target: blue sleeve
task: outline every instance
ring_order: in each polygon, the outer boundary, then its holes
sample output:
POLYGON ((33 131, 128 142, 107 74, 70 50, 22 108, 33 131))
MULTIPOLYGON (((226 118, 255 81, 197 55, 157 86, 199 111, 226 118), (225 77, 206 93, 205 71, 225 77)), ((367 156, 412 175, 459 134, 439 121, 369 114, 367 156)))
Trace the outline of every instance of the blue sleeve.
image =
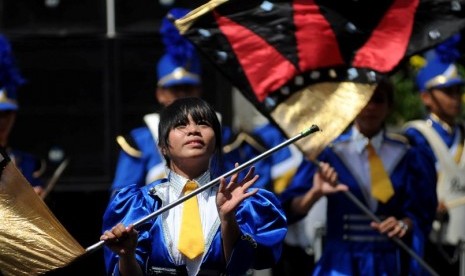
POLYGON ((436 190, 437 176, 434 164, 431 159, 425 156, 425 152, 412 147, 410 154, 411 157, 408 163, 412 178, 409 182, 410 191, 409 193, 414 199, 412 202, 412 210, 417 218, 420 227, 426 235, 430 232, 432 223, 435 217, 438 202, 436 190))
MULTIPOLYGON (((412 148, 409 153, 409 158, 407 164, 410 178, 408 182, 408 193, 409 197, 405 203, 407 210, 407 216, 412 219, 413 223, 411 247, 414 252, 421 257, 424 255, 424 246, 427 240, 436 212, 438 201, 437 199, 436 188, 437 177, 435 168, 430 156, 424 156, 428 153, 412 148)), ((410 267, 412 275, 419 275, 422 270, 421 266, 413 259, 410 267)))
MULTIPOLYGON (((285 147, 273 153, 268 159, 271 180, 270 190, 279 195, 289 184, 303 158, 303 154, 296 148, 294 149, 292 144, 291 146, 285 147)), ((282 134, 277 127, 269 123, 254 130, 254 134, 262 139, 268 150, 278 145, 287 140, 287 137, 282 134)))
MULTIPOLYGON (((145 186, 141 188, 134 184, 126 187, 119 191, 111 200, 105 211, 103 218, 103 231, 110 229, 117 224, 121 222, 125 225, 131 224, 145 217, 158 209, 159 202, 148 195, 148 190, 149 186, 145 186)), ((153 224, 153 219, 145 222, 137 228, 138 232, 138 245, 136 251, 136 259, 142 267, 150 251, 150 238, 148 230, 150 229, 150 225, 153 224)), ((118 259, 119 257, 106 247, 104 247, 104 258, 106 270, 109 275, 118 270, 118 259)))
POLYGON ((289 185, 280 195, 280 200, 283 207, 285 211, 289 224, 295 223, 306 216, 306 214, 298 215, 291 211, 291 204, 293 199, 304 194, 312 187, 313 183, 313 176, 317 169, 315 165, 310 162, 306 160, 303 160, 296 172, 289 185))
POLYGON ((410 127, 404 131, 404 135, 408 138, 410 145, 416 149, 418 151, 426 158, 432 160, 433 164, 436 162, 436 158, 434 153, 429 143, 425 137, 421 133, 421 132, 414 128, 410 127))
POLYGON ((230 260, 228 261, 227 268, 229 274, 234 275, 245 273, 250 268, 259 269, 270 268, 278 261, 281 255, 282 247, 282 243, 287 232, 287 225, 285 215, 277 198, 270 192, 260 188, 258 193, 244 201, 239 207, 237 211, 236 216, 241 232, 241 236, 234 248, 230 260))

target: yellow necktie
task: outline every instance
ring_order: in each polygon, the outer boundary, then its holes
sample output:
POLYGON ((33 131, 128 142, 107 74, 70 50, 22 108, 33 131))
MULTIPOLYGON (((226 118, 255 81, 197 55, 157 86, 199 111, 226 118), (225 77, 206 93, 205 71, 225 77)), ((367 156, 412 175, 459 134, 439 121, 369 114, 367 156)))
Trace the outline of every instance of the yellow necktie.
POLYGON ((370 142, 367 146, 368 155, 368 159, 370 167, 371 181, 371 186, 372 196, 381 202, 385 203, 394 195, 394 191, 389 177, 384 169, 382 161, 371 144, 370 142))
MULTIPOLYGON (((182 219, 181 224, 179 241, 178 246, 179 251, 187 257, 187 258, 192 259, 196 258, 204 252, 204 241, 197 198, 198 197, 194 196, 183 202, 182 219)), ((188 194, 197 188, 197 184, 193 181, 188 181, 184 188, 184 195, 188 194)))
POLYGON ((456 163, 459 163, 462 155, 463 149, 463 142, 461 142, 458 146, 456 152, 456 153, 454 157, 456 163))

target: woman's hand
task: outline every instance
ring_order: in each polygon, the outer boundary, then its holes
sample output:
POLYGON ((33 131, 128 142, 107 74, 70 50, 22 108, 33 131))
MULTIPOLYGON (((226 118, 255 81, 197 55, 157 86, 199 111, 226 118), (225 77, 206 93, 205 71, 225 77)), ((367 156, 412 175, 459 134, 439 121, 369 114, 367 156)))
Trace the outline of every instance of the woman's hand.
POLYGON ((318 197, 335 193, 348 190, 348 186, 338 183, 338 175, 334 168, 329 165, 328 163, 320 162, 318 171, 314 175, 312 188, 309 191, 318 197))
POLYGON ((318 162, 318 171, 314 174, 312 187, 304 194, 293 199, 291 205, 291 209, 295 214, 306 215, 312 207, 321 197, 338 192, 348 190, 347 186, 338 182, 338 175, 334 168, 327 163, 322 162, 318 162))
POLYGON ((137 245, 138 232, 135 230, 133 224, 126 227, 121 223, 104 232, 99 239, 105 241, 105 245, 112 251, 120 256, 130 256, 135 254, 135 250, 137 245))
MULTIPOLYGON (((238 173, 234 174, 230 179, 228 184, 224 178, 220 180, 219 189, 217 193, 216 200, 217 207, 221 223, 221 233, 223 241, 223 250, 226 261, 230 259, 234 246, 240 235, 240 230, 235 217, 235 211, 239 204, 247 198, 257 193, 259 189, 255 189, 251 191, 247 191, 256 181, 258 179, 258 175, 254 175, 255 168, 251 167, 246 175, 242 180, 238 181, 238 173)), ((238 163, 234 165, 237 167, 238 163)))
MULTIPOLYGON (((255 168, 251 166, 246 176, 242 180, 238 180, 238 173, 234 174, 230 179, 229 183, 226 183, 226 181, 223 177, 220 181, 219 189, 216 197, 216 201, 219 215, 222 221, 232 218, 236 215, 234 212, 241 202, 247 198, 255 194, 259 189, 255 189, 251 191, 246 191, 255 183, 259 176, 254 174, 255 168)), ((237 168, 238 163, 234 164, 237 168)))
POLYGON ((405 218, 401 220, 396 219, 395 217, 391 216, 379 223, 375 222, 371 222, 371 226, 382 234, 387 234, 387 236, 391 238, 394 237, 402 238, 403 237, 407 234, 412 227, 412 222, 409 218, 405 218))
POLYGON ((99 239, 105 241, 105 245, 112 251, 120 257, 118 263, 119 275, 126 276, 134 276, 143 275, 143 272, 136 259, 135 252, 137 244, 138 233, 132 224, 126 227, 121 223, 118 224, 105 232, 99 239))

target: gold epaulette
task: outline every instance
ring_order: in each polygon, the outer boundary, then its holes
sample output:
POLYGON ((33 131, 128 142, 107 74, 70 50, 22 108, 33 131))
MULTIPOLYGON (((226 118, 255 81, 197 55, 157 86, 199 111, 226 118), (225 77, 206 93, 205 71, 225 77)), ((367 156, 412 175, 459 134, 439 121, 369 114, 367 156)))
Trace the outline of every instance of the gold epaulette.
POLYGON ((240 132, 235 139, 235 140, 228 144, 223 146, 223 153, 227 154, 241 146, 244 142, 249 144, 250 145, 255 149, 260 152, 262 152, 266 151, 266 147, 255 138, 251 135, 245 132, 240 132))
POLYGON ((120 135, 121 136, 117 136, 116 140, 119 145, 122 149, 124 151, 129 155, 136 158, 140 158, 142 156, 142 152, 134 147, 129 143, 128 142, 125 137, 120 135))
POLYGON ((47 164, 45 160, 43 159, 38 160, 40 161, 40 165, 38 169, 37 170, 33 172, 33 176, 34 178, 38 178, 42 176, 45 171, 47 167, 47 164))
POLYGON ((391 133, 387 133, 386 136, 391 139, 397 141, 407 144, 409 144, 409 141, 407 137, 403 135, 398 133, 394 133, 390 132, 391 133))

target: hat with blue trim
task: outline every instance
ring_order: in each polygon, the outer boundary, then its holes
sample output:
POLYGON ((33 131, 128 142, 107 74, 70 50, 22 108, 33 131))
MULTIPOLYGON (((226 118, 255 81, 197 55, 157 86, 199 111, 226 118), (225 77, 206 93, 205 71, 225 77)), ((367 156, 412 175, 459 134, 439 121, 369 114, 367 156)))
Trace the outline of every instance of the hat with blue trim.
POLYGON ((460 75, 457 67, 455 61, 461 56, 457 46, 460 40, 460 35, 455 35, 435 48, 426 52, 424 56, 426 61, 424 66, 419 70, 416 79, 416 83, 420 92, 435 88, 445 88, 457 85, 464 85, 465 81, 460 75))
POLYGON ((2 35, 0 35, 0 111, 18 110, 17 96, 16 92, 17 88, 25 82, 19 71, 19 70, 16 66, 12 51, 11 46, 8 40, 2 35))
POLYGON ((175 8, 170 10, 162 21, 160 32, 165 48, 165 53, 160 59, 157 66, 158 87, 169 87, 179 85, 201 85, 201 62, 193 44, 184 37, 179 34, 179 32, 172 22, 173 21, 182 17, 191 11, 183 8, 175 8))

